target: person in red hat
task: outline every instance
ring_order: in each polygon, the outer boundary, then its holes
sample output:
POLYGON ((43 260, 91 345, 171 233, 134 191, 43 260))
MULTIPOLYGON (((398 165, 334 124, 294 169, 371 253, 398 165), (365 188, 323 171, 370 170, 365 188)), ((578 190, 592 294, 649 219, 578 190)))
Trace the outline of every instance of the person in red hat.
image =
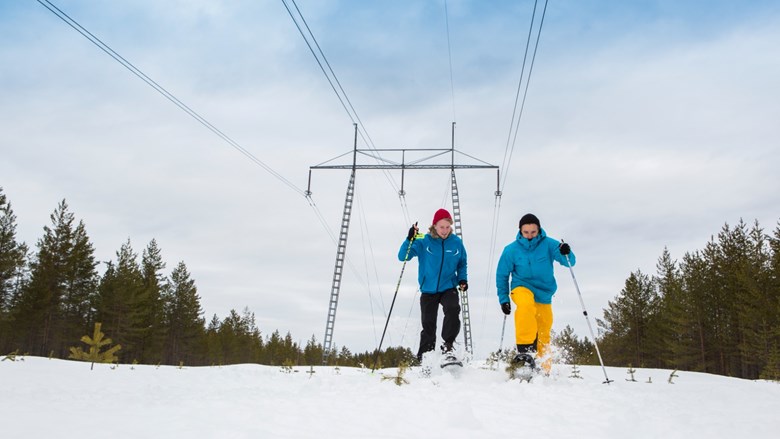
POLYGON ((421 363, 424 353, 435 350, 438 312, 439 305, 443 308, 444 316, 441 335, 443 340, 442 351, 446 360, 454 361, 453 345, 460 331, 460 302, 457 287, 464 291, 468 290, 467 263, 467 254, 462 241, 452 230, 453 218, 447 210, 441 208, 435 212, 432 223, 427 234, 418 235, 417 222, 410 228, 406 240, 401 244, 398 255, 400 261, 410 260, 414 257, 418 257, 418 278, 420 293, 420 303, 422 328, 417 358, 421 363))

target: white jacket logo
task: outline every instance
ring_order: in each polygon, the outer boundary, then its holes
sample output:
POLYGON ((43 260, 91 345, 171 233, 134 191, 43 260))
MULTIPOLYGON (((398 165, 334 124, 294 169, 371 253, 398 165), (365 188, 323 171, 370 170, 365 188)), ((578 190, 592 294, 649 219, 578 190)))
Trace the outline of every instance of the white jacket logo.
MULTIPOLYGON (((459 249, 456 249, 453 254, 453 252, 453 250, 445 250, 445 253, 452 253, 452 256, 457 256, 459 253, 459 249)), ((427 248, 426 246, 426 251, 431 254, 433 254, 432 250, 431 252, 429 245, 427 248)))

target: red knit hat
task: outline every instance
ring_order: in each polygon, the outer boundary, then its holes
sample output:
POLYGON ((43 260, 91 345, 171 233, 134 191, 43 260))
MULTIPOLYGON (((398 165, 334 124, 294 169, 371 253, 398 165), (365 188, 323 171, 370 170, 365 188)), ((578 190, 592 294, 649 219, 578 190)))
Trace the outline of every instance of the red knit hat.
POLYGON ((451 223, 452 222, 452 218, 449 212, 445 209, 438 209, 434 215, 432 224, 434 225, 439 221, 443 219, 449 219, 451 223))

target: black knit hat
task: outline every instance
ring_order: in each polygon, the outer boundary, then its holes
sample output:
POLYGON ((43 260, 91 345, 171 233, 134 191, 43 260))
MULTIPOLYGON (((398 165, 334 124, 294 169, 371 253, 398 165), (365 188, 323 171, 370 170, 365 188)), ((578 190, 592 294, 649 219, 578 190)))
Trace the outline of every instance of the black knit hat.
POLYGON ((523 225, 528 224, 535 224, 541 230, 540 222, 539 219, 533 214, 529 213, 527 214, 526 214, 520 219, 519 224, 519 228, 522 228, 523 225))

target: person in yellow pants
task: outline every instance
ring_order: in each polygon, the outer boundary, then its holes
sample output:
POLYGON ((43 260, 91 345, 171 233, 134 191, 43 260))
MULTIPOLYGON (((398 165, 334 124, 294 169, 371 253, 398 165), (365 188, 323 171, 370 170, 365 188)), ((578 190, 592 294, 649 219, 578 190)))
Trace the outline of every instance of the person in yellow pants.
POLYGON ((551 300, 557 289, 553 266, 554 261, 567 267, 569 261, 573 267, 577 260, 568 244, 560 242, 547 236, 537 217, 529 213, 521 218, 516 239, 505 247, 498 263, 496 275, 497 294, 502 311, 507 315, 511 314, 510 297, 516 306, 514 321, 517 352, 514 361, 536 369, 535 357, 544 359, 542 366, 548 373, 551 366, 551 360, 545 357, 550 341, 553 316, 551 300))

